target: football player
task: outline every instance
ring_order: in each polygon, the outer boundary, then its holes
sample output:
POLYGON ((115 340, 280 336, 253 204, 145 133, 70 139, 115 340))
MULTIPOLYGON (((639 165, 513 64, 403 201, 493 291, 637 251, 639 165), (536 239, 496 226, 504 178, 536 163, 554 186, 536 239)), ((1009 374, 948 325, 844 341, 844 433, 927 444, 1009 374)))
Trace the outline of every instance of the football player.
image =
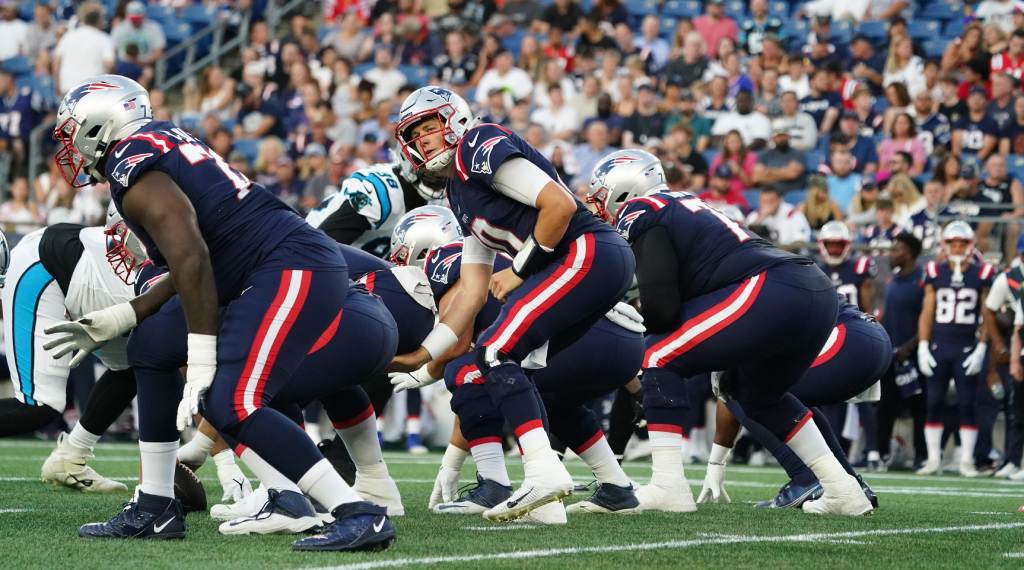
POLYGON ((632 245, 638 260, 637 276, 644 319, 648 331, 643 371, 644 401, 654 454, 651 493, 668 501, 680 496, 693 500, 689 486, 675 484, 667 488, 658 486, 662 479, 677 482, 682 471, 681 432, 659 418, 664 408, 685 397, 683 379, 704 372, 727 370, 728 385, 719 387, 753 423, 759 424, 788 445, 821 482, 824 492, 820 499, 803 503, 804 512, 861 515, 873 510, 855 478, 848 474, 830 449, 807 408, 788 392, 814 362, 837 322, 838 300, 830 280, 809 260, 775 248, 691 194, 669 192, 659 159, 646 152, 626 149, 607 156, 594 169, 588 195, 632 245))
POLYGON ((927 461, 916 473, 926 475, 939 473, 941 466, 941 441, 943 429, 943 413, 949 380, 953 380, 956 388, 961 452, 959 471, 963 477, 978 477, 974 459, 974 450, 978 435, 975 410, 977 386, 980 372, 984 369, 987 347, 983 328, 978 340, 981 317, 981 304, 993 280, 995 271, 992 265, 976 260, 973 255, 974 232, 966 222, 957 220, 949 223, 942 231, 942 245, 946 258, 945 262, 932 261, 927 264, 925 272, 925 294, 918 327, 919 342, 917 350, 918 368, 927 378, 927 422, 925 426, 927 461))
POLYGON ((66 333, 69 344, 88 352, 135 327, 127 349, 137 377, 143 479, 136 499, 107 522, 85 525, 78 531, 82 537, 184 538, 184 517, 171 488, 179 430, 186 428, 204 402, 204 415, 222 434, 250 448, 332 513, 335 520, 322 534, 293 542, 295 550, 384 549, 394 541, 394 528, 383 509, 360 499, 294 422, 266 404, 285 388, 305 357, 339 319, 348 284, 345 264, 333 242, 258 184, 254 184, 201 142, 170 122, 153 120, 148 92, 136 82, 117 75, 92 77, 68 91, 61 103, 54 135, 59 144, 55 160, 66 180, 76 187, 92 182, 109 181, 113 200, 129 228, 141 240, 154 263, 169 268, 169 276, 135 299, 47 330, 66 333), (135 366, 135 357, 150 343, 166 342, 165 318, 177 309, 163 306, 176 292, 187 321, 187 370, 184 394, 180 394, 177 368, 135 366))
POLYGON ((395 371, 414 371, 455 344, 486 302, 488 290, 505 303, 495 323, 482 333, 474 350, 485 390, 514 430, 524 454, 525 480, 509 499, 484 513, 490 520, 512 520, 573 492, 573 480, 548 441, 541 400, 520 364, 530 353, 547 343, 569 342, 585 332, 619 301, 630 285, 635 266, 632 252, 620 236, 591 215, 562 182, 552 164, 519 136, 495 124, 473 125, 473 115, 463 97, 442 88, 430 86, 413 91, 402 104, 395 133, 400 149, 416 168, 448 178, 447 197, 464 235, 460 296, 417 352, 396 357, 395 371), (492 274, 495 257, 500 252, 514 257, 510 268, 492 274))

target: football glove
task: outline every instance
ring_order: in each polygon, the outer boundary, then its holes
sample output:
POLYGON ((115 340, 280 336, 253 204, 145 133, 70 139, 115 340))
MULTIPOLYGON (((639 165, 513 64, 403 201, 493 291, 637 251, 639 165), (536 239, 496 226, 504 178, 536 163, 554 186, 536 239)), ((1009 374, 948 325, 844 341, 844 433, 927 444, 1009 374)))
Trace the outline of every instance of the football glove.
POLYGON ((962 364, 965 371, 968 376, 973 376, 979 374, 982 370, 984 366, 987 349, 987 344, 983 342, 979 342, 975 348, 965 359, 962 364))
POLYGON ((928 341, 920 341, 917 348, 918 366, 919 370, 926 376, 931 377, 934 373, 934 369, 937 365, 937 362, 931 353, 928 345, 928 341))
POLYGON ((441 378, 432 378, 427 369, 427 365, 425 365, 410 373, 400 372, 388 374, 389 379, 394 388, 395 394, 408 390, 421 388, 437 382, 441 378))
POLYGON ((233 452, 228 448, 214 456, 214 460, 217 470, 217 475, 223 490, 221 503, 240 502, 252 493, 252 485, 235 462, 233 452))
POLYGON ((178 406, 176 423, 178 431, 183 431, 192 424, 194 416, 199 413, 199 406, 200 402, 214 380, 217 364, 217 337, 213 335, 196 334, 190 333, 188 337, 188 354, 186 378, 182 399, 178 406))
POLYGON ((71 368, 76 367, 91 353, 101 347, 109 341, 130 331, 137 323, 136 313, 130 303, 126 302, 100 310, 91 312, 76 320, 61 322, 45 329, 45 333, 49 335, 61 334, 44 345, 44 350, 53 351, 52 358, 58 359, 77 350, 70 363, 71 368))

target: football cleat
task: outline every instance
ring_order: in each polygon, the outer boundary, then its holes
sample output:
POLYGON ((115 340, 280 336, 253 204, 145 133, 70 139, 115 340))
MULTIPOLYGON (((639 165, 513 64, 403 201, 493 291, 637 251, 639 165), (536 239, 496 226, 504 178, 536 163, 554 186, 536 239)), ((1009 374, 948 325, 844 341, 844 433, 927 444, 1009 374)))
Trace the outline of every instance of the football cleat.
POLYGON ((969 461, 964 461, 959 464, 958 472, 961 477, 970 478, 976 478, 981 476, 981 473, 979 472, 974 464, 973 460, 967 460, 969 461))
POLYGON ((405 514, 399 490, 393 479, 384 471, 384 476, 374 476, 357 472, 353 489, 361 498, 369 502, 386 508, 389 516, 401 516, 405 514))
POLYGON ((573 486, 571 482, 567 485, 548 485, 537 482, 526 480, 521 487, 517 490, 505 501, 485 511, 483 515, 487 520, 502 522, 512 521, 520 518, 533 510, 568 496, 572 493, 573 486))
POLYGON ((839 482, 830 488, 826 488, 820 499, 804 501, 802 508, 804 512, 812 514, 833 514, 849 516, 858 516, 870 513, 873 509, 871 504, 855 477, 847 475, 839 482))
POLYGON ((325 439, 318 444, 318 448, 321 453, 332 465, 350 487, 354 484, 356 475, 356 468, 345 445, 339 436, 335 435, 334 439, 325 439))
POLYGON ((998 478, 1002 478, 1009 479, 1014 475, 1020 471, 1020 468, 1016 465, 1012 463, 1007 463, 994 473, 994 477, 998 478))
POLYGON ((151 495, 138 491, 136 497, 123 508, 120 512, 107 522, 92 523, 81 526, 78 532, 79 536, 85 538, 129 538, 152 539, 177 539, 184 538, 186 530, 184 513, 179 500, 151 495))
POLYGON ((268 491, 262 484, 243 500, 235 503, 223 503, 213 505, 210 509, 210 514, 211 518, 221 521, 228 521, 253 515, 258 512, 262 507, 269 500, 268 491))
POLYGON ((695 512, 697 509, 692 492, 684 478, 683 480, 674 484, 668 484, 652 482, 642 486, 636 490, 635 495, 638 501, 640 510, 647 511, 679 512, 684 513, 695 512))
POLYGON ((425 454, 429 452, 428 448, 423 445, 419 434, 408 434, 406 440, 406 449, 410 454, 417 455, 425 454))
POLYGON ((1024 481, 1024 469, 1019 469, 1016 473, 1008 477, 1009 480, 1014 481, 1024 481))
POLYGON ((887 471, 887 465, 881 458, 880 454, 876 451, 872 451, 867 454, 867 457, 865 467, 868 472, 883 472, 887 471))
POLYGON ((928 460, 920 468, 915 471, 915 474, 920 475, 934 475, 939 473, 941 469, 941 463, 938 461, 932 461, 928 460))
POLYGON ((52 451, 43 464, 41 470, 41 480, 85 492, 95 493, 118 492, 128 492, 126 484, 99 475, 96 471, 86 464, 86 459, 92 455, 83 455, 73 450, 70 445, 66 442, 67 434, 62 432, 57 438, 57 447, 52 451))
POLYGON ((877 509, 879 505, 878 499, 875 493, 862 477, 858 473, 855 477, 866 497, 871 504, 872 508, 877 509))
POLYGON ((302 551, 381 551, 393 544, 396 536, 395 529, 387 515, 385 508, 374 505, 364 501, 340 505, 332 511, 334 522, 325 527, 320 534, 301 539, 292 543, 293 550, 302 551))
POLYGON ((531 511, 522 517, 512 522, 512 524, 530 524, 553 525, 560 525, 567 524, 568 520, 564 503, 560 501, 554 501, 531 511))
POLYGON ((573 504, 565 509, 570 513, 603 513, 632 514, 640 512, 640 503, 636 496, 636 491, 632 485, 625 487, 615 485, 608 483, 602 483, 590 497, 582 501, 573 504))
POLYGON ((772 499, 755 503, 754 507, 760 509, 799 508, 804 502, 822 497, 823 489, 820 483, 816 479, 810 484, 800 484, 790 481, 783 485, 776 496, 772 499))
POLYGON ((432 512, 439 514, 450 514, 471 515, 482 514, 489 509, 507 500, 512 494, 512 487, 503 485, 489 479, 484 478, 477 474, 477 482, 461 490, 457 500, 446 503, 441 503, 431 508, 432 512))
POLYGON ((268 493, 268 499, 260 510, 254 514, 224 522, 219 527, 219 533, 226 535, 274 534, 280 533, 291 534, 304 532, 319 525, 320 521, 310 501, 303 495, 294 491, 270 489, 268 493))

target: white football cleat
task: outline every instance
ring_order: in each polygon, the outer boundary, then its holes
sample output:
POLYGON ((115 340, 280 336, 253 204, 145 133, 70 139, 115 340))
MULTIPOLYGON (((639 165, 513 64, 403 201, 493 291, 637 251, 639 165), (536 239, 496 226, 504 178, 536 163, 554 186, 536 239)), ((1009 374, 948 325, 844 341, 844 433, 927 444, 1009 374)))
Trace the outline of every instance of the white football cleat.
POLYGON ((939 473, 941 469, 941 461, 932 461, 928 460, 914 473, 920 475, 934 475, 939 473))
POLYGON ((405 512, 398 487, 392 478, 386 473, 382 476, 369 474, 357 471, 353 489, 360 497, 369 502, 387 509, 387 515, 392 517, 403 516, 405 512))
POLYGON ((485 519, 502 522, 518 519, 533 510, 572 494, 574 487, 574 483, 569 473, 553 452, 549 451, 549 456, 524 461, 525 478, 520 488, 513 492, 511 496, 483 513, 485 519))
POLYGON ((972 460, 970 461, 961 462, 959 466, 959 476, 967 478, 976 478, 982 475, 977 469, 972 460))
POLYGON ((542 506, 529 512, 522 517, 514 521, 513 524, 563 525, 567 523, 567 513, 563 502, 559 501, 555 501, 542 506))
POLYGON ((247 496, 242 501, 234 503, 223 503, 213 505, 210 510, 210 514, 211 518, 221 521, 230 521, 236 519, 253 515, 258 512, 261 508, 269 500, 268 491, 265 486, 261 484, 257 489, 247 496))
POLYGON ((849 516, 858 516, 870 513, 873 509, 870 501, 866 496, 857 479, 852 476, 847 475, 839 483, 826 486, 821 498, 804 502, 802 508, 804 512, 812 514, 833 514, 849 516))
POLYGON ((1008 477, 1009 480, 1014 481, 1024 481, 1024 468, 1022 468, 1012 475, 1008 477))
POLYGON ((127 492, 129 488, 125 484, 100 475, 96 471, 86 464, 86 459, 92 455, 84 455, 72 449, 66 441, 67 433, 61 433, 58 437, 57 446, 46 459, 41 469, 41 481, 50 482, 77 490, 92 493, 127 492))
POLYGON ((258 512, 250 516, 238 518, 222 523, 217 530, 226 535, 277 534, 292 534, 304 532, 319 525, 320 521, 310 501, 300 493, 270 489, 267 501, 258 512))
POLYGON ((636 490, 636 496, 641 511, 654 511, 688 513, 697 511, 697 507, 693 497, 692 491, 685 479, 680 478, 680 480, 671 482, 654 480, 636 490))

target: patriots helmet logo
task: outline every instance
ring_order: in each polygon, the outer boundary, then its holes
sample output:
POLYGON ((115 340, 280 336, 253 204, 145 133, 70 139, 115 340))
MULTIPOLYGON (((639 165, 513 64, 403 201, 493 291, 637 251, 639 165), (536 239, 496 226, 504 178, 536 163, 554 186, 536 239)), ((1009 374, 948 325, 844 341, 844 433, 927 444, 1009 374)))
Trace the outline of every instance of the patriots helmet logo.
POLYGON ((626 156, 618 156, 609 160, 607 160, 599 164, 594 170, 593 175, 596 178, 602 178, 610 172, 615 166, 637 161, 639 158, 632 156, 624 155, 626 156))
POLYGON ((435 218, 440 218, 437 214, 423 212, 425 213, 417 213, 402 220, 400 224, 395 229, 393 234, 399 238, 399 241, 404 241, 404 238, 409 229, 417 223, 426 219, 435 218))
POLYGON ((98 81, 81 85, 66 95, 62 102, 62 106, 66 106, 68 111, 72 110, 78 102, 86 95, 95 92, 113 89, 120 89, 119 85, 104 81, 98 81))
POLYGON ((450 101, 452 94, 450 91, 437 87, 428 89, 429 92, 434 94, 446 101, 450 101))

